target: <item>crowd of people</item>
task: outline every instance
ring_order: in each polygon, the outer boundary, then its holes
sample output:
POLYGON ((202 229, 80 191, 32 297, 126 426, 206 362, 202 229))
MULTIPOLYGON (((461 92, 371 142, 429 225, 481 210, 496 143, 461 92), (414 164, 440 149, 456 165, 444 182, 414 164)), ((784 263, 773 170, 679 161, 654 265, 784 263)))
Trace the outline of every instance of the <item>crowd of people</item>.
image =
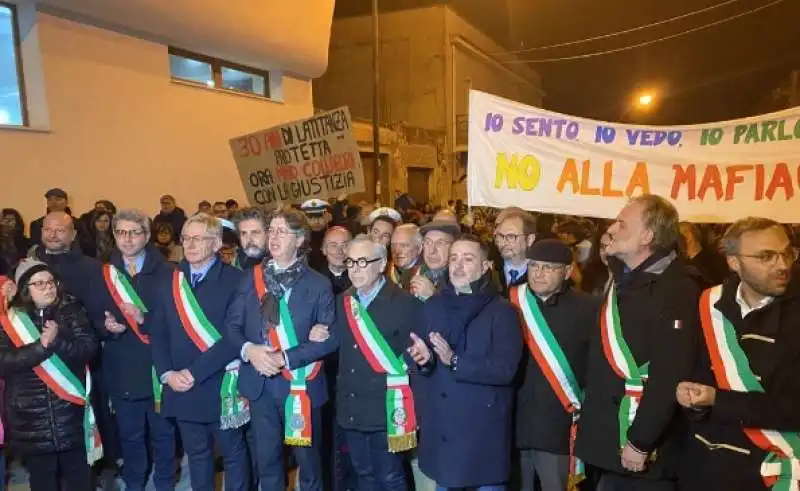
POLYGON ((766 218, 747 217, 727 226, 682 223, 672 203, 656 195, 633 197, 614 220, 561 217, 508 208, 491 215, 453 203, 436 211, 399 198, 393 208, 350 205, 345 196, 331 204, 317 199, 266 213, 234 202, 201 203, 190 217, 168 195, 161 198, 161 212, 152 219, 140 210, 117 210, 111 201, 98 201, 92 211, 74 219, 64 190, 47 191, 47 215, 32 222, 28 238, 20 213, 6 208, 0 227, 0 262, 5 309, 0 318, 0 375, 5 382, 3 418, 6 455, 21 459, 30 473, 31 491, 94 489, 93 468, 117 469, 126 490, 174 490, 179 455, 186 454, 192 490, 214 491, 220 462, 226 491, 323 490, 453 490, 746 491, 799 489, 800 484, 799 337, 800 302, 792 276, 797 256, 791 228, 766 218), (296 482, 288 482, 287 469, 296 467, 296 482))

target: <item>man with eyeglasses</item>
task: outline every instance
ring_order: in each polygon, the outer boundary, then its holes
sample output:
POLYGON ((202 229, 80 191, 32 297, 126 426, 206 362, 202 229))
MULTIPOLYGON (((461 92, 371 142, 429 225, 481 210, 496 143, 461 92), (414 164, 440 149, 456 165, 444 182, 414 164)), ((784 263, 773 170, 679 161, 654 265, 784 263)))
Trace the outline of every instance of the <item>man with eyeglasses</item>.
POLYGON ((368 230, 370 238, 374 241, 382 244, 384 247, 389 248, 393 232, 396 226, 402 222, 402 217, 399 212, 391 208, 383 207, 375 210, 369 215, 369 226, 368 230))
POLYGON ((797 256, 783 226, 768 218, 748 217, 732 223, 720 241, 730 269, 738 276, 704 292, 699 303, 703 335, 693 376, 680 383, 676 391, 678 403, 686 409, 692 423, 680 481, 682 490, 693 491, 716 489, 731 491, 763 491, 795 488, 798 483, 797 470, 800 466, 800 412, 797 408, 800 392, 797 376, 800 370, 800 292, 792 276, 792 265, 797 256))
POLYGON ((432 221, 421 228, 420 232, 423 238, 423 263, 419 269, 410 281, 409 289, 413 295, 424 301, 432 296, 449 282, 448 273, 448 264, 451 246, 460 233, 460 229, 458 225, 449 221, 432 221))
POLYGON ((679 216, 676 209, 668 200, 656 195, 642 195, 630 200, 607 231, 611 239, 606 251, 612 278, 599 318, 599 325, 593 332, 589 352, 585 398, 577 432, 576 455, 597 469, 600 491, 673 491, 677 489, 678 462, 686 436, 686 427, 675 398, 677 383, 689 376, 693 367, 695 344, 699 331, 697 304, 700 291, 677 252, 679 216))
POLYGON ((242 427, 249 421, 248 405, 239 392, 239 371, 238 352, 228 338, 227 319, 234 315, 238 289, 244 275, 241 271, 222 262, 216 254, 222 246, 222 225, 217 218, 202 213, 187 219, 182 232, 182 242, 185 258, 166 283, 159 288, 156 309, 158 328, 150 332, 155 372, 163 386, 162 415, 175 419, 189 462, 191 488, 196 491, 211 491, 215 490, 214 443, 218 444, 223 457, 226 491, 246 491, 249 487, 249 466, 242 427))
POLYGON ((527 276, 527 266, 526 251, 533 243, 536 237, 536 220, 531 214, 519 209, 509 209, 500 213, 497 218, 494 236, 494 242, 503 260, 502 270, 498 271, 502 294, 507 297, 509 288, 524 284, 527 276))
POLYGON ((594 330, 600 302, 593 297, 570 289, 567 280, 570 276, 573 262, 572 250, 557 239, 544 239, 533 244, 527 251, 528 266, 527 283, 511 288, 509 296, 511 301, 520 311, 525 342, 527 349, 522 362, 520 385, 517 392, 516 425, 516 444, 520 452, 520 465, 523 491, 535 491, 537 480, 542 490, 574 490, 576 485, 584 476, 583 466, 574 456, 574 440, 582 403, 590 333, 594 330))
MULTIPOLYGON (((381 489, 389 491, 406 491, 407 483, 404 467, 404 452, 416 447, 417 437, 414 398, 409 384, 408 367, 427 364, 432 354, 422 340, 410 331, 421 323, 421 303, 407 292, 385 278, 383 272, 387 264, 387 249, 364 234, 347 243, 345 263, 354 286, 336 298, 336 320, 332 327, 339 341, 339 364, 336 392, 336 416, 338 424, 344 431, 344 437, 358 481, 357 489, 381 489)), ((324 336, 313 339, 323 341, 324 336)))
POLYGON ((153 481, 156 491, 168 491, 174 489, 175 442, 173 425, 160 414, 162 388, 156 378, 150 343, 150 333, 165 328, 155 311, 158 307, 158 291, 171 283, 173 269, 150 242, 150 220, 143 212, 136 210, 122 210, 113 217, 112 228, 118 248, 112 254, 110 263, 103 266, 103 280, 95 289, 94 298, 104 304, 95 314, 94 325, 103 326, 98 332, 103 343, 102 358, 103 385, 114 409, 123 462, 121 476, 128 490, 143 491, 148 479, 150 464, 148 449, 152 450, 154 469, 153 481))

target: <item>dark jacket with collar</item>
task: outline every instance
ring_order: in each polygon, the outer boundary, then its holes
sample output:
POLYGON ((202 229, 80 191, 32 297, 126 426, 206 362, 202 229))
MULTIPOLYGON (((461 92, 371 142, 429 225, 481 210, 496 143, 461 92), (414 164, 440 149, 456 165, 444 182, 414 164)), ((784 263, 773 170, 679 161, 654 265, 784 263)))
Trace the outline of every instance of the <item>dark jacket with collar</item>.
MULTIPOLYGON (((192 290, 205 315, 223 337, 206 352, 200 352, 183 327, 176 305, 172 287, 172 280, 158 289, 155 324, 162 327, 150 332, 152 352, 157 374, 160 378, 165 372, 189 369, 194 379, 194 386, 187 392, 174 392, 165 383, 163 392, 162 415, 180 420, 207 423, 219 422, 221 412, 220 389, 226 365, 238 357, 238 352, 226 338, 226 319, 234 303, 235 293, 244 273, 218 259, 205 276, 192 290)), ((178 266, 189 281, 190 275, 190 265, 185 260, 178 266)))
POLYGON ((515 308, 490 287, 480 293, 457 296, 450 285, 423 304, 423 321, 413 328, 421 338, 427 340, 432 331, 440 332, 458 357, 457 367, 454 371, 435 359, 425 375, 416 375, 412 383, 420 429, 419 464, 422 471, 442 487, 471 487, 504 483, 509 479, 511 455, 513 444, 513 421, 514 377, 521 357, 522 341, 518 314, 515 308))
POLYGON ((722 294, 715 306, 733 324, 739 343, 747 358, 750 366, 764 388, 765 393, 748 393, 720 390, 710 368, 711 364, 707 345, 704 341, 699 343, 696 367, 693 380, 717 388, 714 405, 709 409, 701 411, 686 410, 692 422, 681 480, 682 489, 689 491, 716 489, 731 491, 767 491, 759 472, 766 453, 751 442, 742 429, 748 427, 800 433, 800 411, 798 407, 800 395, 800 290, 797 283, 792 283, 786 293, 761 309, 752 311, 742 320, 741 310, 735 299, 739 281, 734 278, 724 283, 722 294))
POLYGON ((102 282, 102 263, 93 258, 84 256, 78 247, 74 247, 68 252, 61 254, 48 254, 43 246, 35 247, 34 258, 46 263, 57 276, 62 283, 65 290, 80 301, 86 307, 91 317, 98 311, 101 305, 94 301, 93 293, 98 282, 102 282))
POLYGON ((352 284, 349 278, 348 271, 345 269, 343 273, 337 276, 331 271, 326 261, 319 272, 329 280, 332 286, 333 294, 338 295, 350 288, 352 284))
MULTIPOLYGON (((700 333, 697 306, 700 292, 696 284, 688 275, 684 264, 670 251, 657 251, 633 271, 625 272, 622 262, 612 258, 610 266, 617 289, 618 310, 623 336, 638 366, 649 362, 649 378, 634 421, 628 431, 628 440, 637 449, 650 453, 656 451, 655 461, 648 463, 644 472, 636 473, 637 477, 654 480, 675 479, 680 454, 685 446, 686 426, 675 397, 676 384, 691 374, 696 343, 700 333)), ((576 447, 577 456, 603 470, 632 475, 622 468, 620 456, 618 409, 625 391, 625 382, 614 372, 605 355, 599 327, 593 331, 588 362, 586 397, 579 425, 576 447)))
MULTIPOLYGON (((521 379, 517 395, 516 420, 516 442, 518 448, 542 450, 551 453, 565 455, 569 455, 569 440, 572 417, 564 408, 541 369, 526 345, 520 370, 521 379)), ((581 388, 585 388, 589 341, 597 326, 597 319, 601 299, 569 289, 563 289, 544 301, 535 297, 544 318, 563 352, 581 388)), ((523 322, 523 330, 527 328, 523 322)))
MULTIPOLYGON (((112 297, 106 282, 103 281, 95 285, 94 297, 96 302, 102 302, 101 308, 95 314, 94 325, 103 343, 102 359, 104 387, 110 396, 131 400, 139 400, 153 397, 152 376, 153 363, 150 345, 143 343, 128 324, 112 297), (120 334, 111 333, 104 328, 104 314, 107 310, 119 322, 127 326, 127 330, 120 334)), ((125 275, 149 311, 145 316, 145 321, 139 328, 143 335, 149 336, 151 332, 166 328, 158 322, 161 318, 155 311, 159 306, 158 291, 171 284, 174 266, 166 261, 153 245, 148 245, 141 271, 132 278, 129 276, 121 254, 116 250, 112 253, 111 264, 125 275)))
MULTIPOLYGON (((319 343, 310 341, 309 336, 314 325, 319 324, 331 326, 335 318, 334 298, 329 280, 306 265, 304 272, 294 285, 289 296, 288 305, 296 332, 299 345, 285 352, 289 367, 294 368, 301 367, 322 359, 335 350, 336 346, 335 332, 331 330, 327 341, 319 343)), ((230 340, 238 356, 246 342, 257 344, 266 344, 266 325, 261 312, 261 300, 256 291, 254 280, 254 270, 250 270, 239 282, 236 298, 236 305, 227 324, 230 340)), ((266 393, 274 398, 277 403, 282 404, 289 392, 290 386, 289 381, 281 374, 268 378, 264 377, 249 363, 243 363, 240 372, 239 387, 243 396, 254 401, 266 393)), ((321 407, 328 399, 326 377, 319 374, 307 381, 307 391, 313 407, 321 407)))
POLYGON ((522 274, 517 278, 513 282, 509 283, 505 270, 504 263, 501 259, 497 272, 496 273, 495 280, 499 286, 501 295, 505 298, 509 298, 509 292, 511 288, 527 283, 527 274, 522 274))
MULTIPOLYGON (((337 422, 343 429, 369 432, 387 432, 386 407, 386 374, 375 372, 360 349, 345 314, 344 303, 347 295, 355 295, 355 291, 351 289, 336 298, 336 319, 332 328, 336 333, 339 344, 339 370, 337 378, 336 405, 337 422)), ((405 358, 406 350, 411 344, 410 334, 413 327, 420 324, 422 305, 420 301, 387 279, 379 292, 367 308, 368 313, 395 355, 405 358)), ((408 366, 413 366, 413 362, 406 360, 408 366)))

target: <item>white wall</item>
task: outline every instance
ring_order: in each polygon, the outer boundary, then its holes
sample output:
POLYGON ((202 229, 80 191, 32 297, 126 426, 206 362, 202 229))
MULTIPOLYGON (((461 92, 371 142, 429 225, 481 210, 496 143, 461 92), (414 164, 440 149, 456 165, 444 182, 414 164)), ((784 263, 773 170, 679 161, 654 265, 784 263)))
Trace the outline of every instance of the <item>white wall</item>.
MULTIPOLYGON (((310 80, 283 77, 282 103, 181 85, 170 81, 167 46, 39 13, 37 17, 37 29, 49 123, 45 131, 0 129, 0 159, 5 177, 0 182, 0 205, 19 208, 28 222, 44 212, 44 190, 62 186, 70 195, 70 205, 75 213, 84 212, 98 199, 110 199, 119 207, 139 207, 150 213, 158 211, 158 196, 167 193, 175 195, 180 205, 190 213, 201 199, 212 201, 233 197, 243 203, 244 195, 228 144, 231 137, 310 115, 313 110, 310 80)), ((32 87, 42 81, 28 80, 32 87)))

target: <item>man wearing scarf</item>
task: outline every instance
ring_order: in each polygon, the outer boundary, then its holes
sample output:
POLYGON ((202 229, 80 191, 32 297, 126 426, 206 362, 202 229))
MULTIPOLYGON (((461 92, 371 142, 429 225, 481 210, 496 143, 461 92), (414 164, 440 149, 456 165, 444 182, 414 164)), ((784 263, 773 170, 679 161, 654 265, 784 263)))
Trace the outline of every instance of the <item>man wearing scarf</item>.
POLYGON ((691 374, 695 344, 699 331, 697 308, 699 290, 676 253, 679 217, 673 205, 659 195, 645 195, 631 199, 608 230, 611 241, 606 250, 613 279, 600 312, 599 323, 590 343, 585 399, 578 428, 576 455, 599 470, 599 489, 603 491, 675 491, 679 457, 686 434, 685 424, 675 398, 676 385, 691 374))
POLYGON ((389 279, 403 289, 408 290, 410 285, 411 280, 419 271, 421 267, 421 263, 420 258, 423 245, 423 239, 418 226, 411 223, 399 225, 395 230, 392 236, 391 242, 392 260, 387 268, 387 275, 389 279))
POLYGON ((589 341, 591 332, 595 329, 599 303, 594 297, 570 289, 566 280, 571 276, 572 250, 557 239, 545 239, 533 244, 527 251, 526 283, 510 289, 508 298, 519 309, 526 348, 520 372, 521 383, 517 393, 516 424, 516 443, 520 451, 523 491, 534 491, 537 480, 543 490, 574 491, 576 485, 584 475, 581 462, 574 457, 574 440, 582 403, 589 341))
POLYGON ((797 408, 800 392, 798 377, 800 369, 800 292, 792 275, 792 263, 797 257, 783 226, 770 219, 750 217, 734 222, 722 238, 721 244, 730 267, 737 276, 704 292, 699 305, 704 343, 700 343, 694 377, 678 384, 677 398, 692 422, 680 484, 682 490, 695 491, 714 489, 729 491, 773 491, 797 489, 800 454, 800 412, 797 408))
POLYGON ((348 243, 346 263, 354 286, 337 297, 336 319, 333 329, 340 342, 336 402, 336 415, 339 426, 343 429, 351 460, 359 482, 357 489, 383 489, 389 491, 406 491, 407 485, 404 468, 404 452, 417 446, 417 422, 414 399, 409 383, 408 366, 416 367, 413 355, 423 363, 429 361, 431 355, 421 338, 411 333, 411 329, 420 323, 421 303, 407 292, 385 279, 383 272, 386 266, 387 252, 385 247, 365 236, 360 236, 348 243), (412 356, 406 357, 407 349, 412 356))
POLYGON ((262 491, 283 490, 286 486, 283 456, 284 442, 290 446, 298 463, 300 488, 304 491, 322 490, 321 436, 322 407, 328 400, 327 386, 320 360, 336 349, 335 335, 320 343, 309 341, 309 335, 314 325, 326 328, 335 321, 334 300, 330 283, 325 277, 308 266, 303 250, 308 243, 309 227, 304 215, 294 210, 280 210, 272 213, 267 231, 268 248, 272 258, 255 267, 241 283, 236 312, 229 320, 228 325, 231 339, 244 362, 241 372, 241 392, 250 402, 252 425, 257 443, 257 467, 262 491))
POLYGON ((432 221, 421 228, 420 232, 423 238, 423 260, 422 265, 410 281, 410 292, 424 301, 448 284, 448 273, 447 269, 451 245, 460 232, 458 225, 449 221, 432 221))
POLYGON ((247 491, 249 482, 247 455, 242 426, 250 420, 247 404, 238 391, 239 363, 236 350, 227 338, 226 318, 232 314, 238 286, 242 280, 243 272, 222 262, 217 254, 222 245, 222 225, 218 219, 203 213, 189 217, 182 230, 182 242, 185 259, 160 291, 156 312, 159 328, 150 333, 156 374, 164 386, 162 412, 164 417, 176 419, 182 442, 189 461, 191 486, 194 491, 211 491, 215 490, 214 441, 218 444, 223 456, 226 491, 247 491))
POLYGON ((518 367, 522 350, 522 340, 518 314, 515 308, 498 294, 492 280, 487 245, 472 235, 463 235, 452 244, 450 251, 449 274, 450 283, 425 303, 423 309, 423 322, 416 326, 420 338, 425 339, 433 356, 419 376, 414 391, 422 426, 419 450, 419 464, 422 471, 436 482, 440 490, 467 488, 483 491, 504 491, 509 478, 513 440, 513 379, 518 367))

